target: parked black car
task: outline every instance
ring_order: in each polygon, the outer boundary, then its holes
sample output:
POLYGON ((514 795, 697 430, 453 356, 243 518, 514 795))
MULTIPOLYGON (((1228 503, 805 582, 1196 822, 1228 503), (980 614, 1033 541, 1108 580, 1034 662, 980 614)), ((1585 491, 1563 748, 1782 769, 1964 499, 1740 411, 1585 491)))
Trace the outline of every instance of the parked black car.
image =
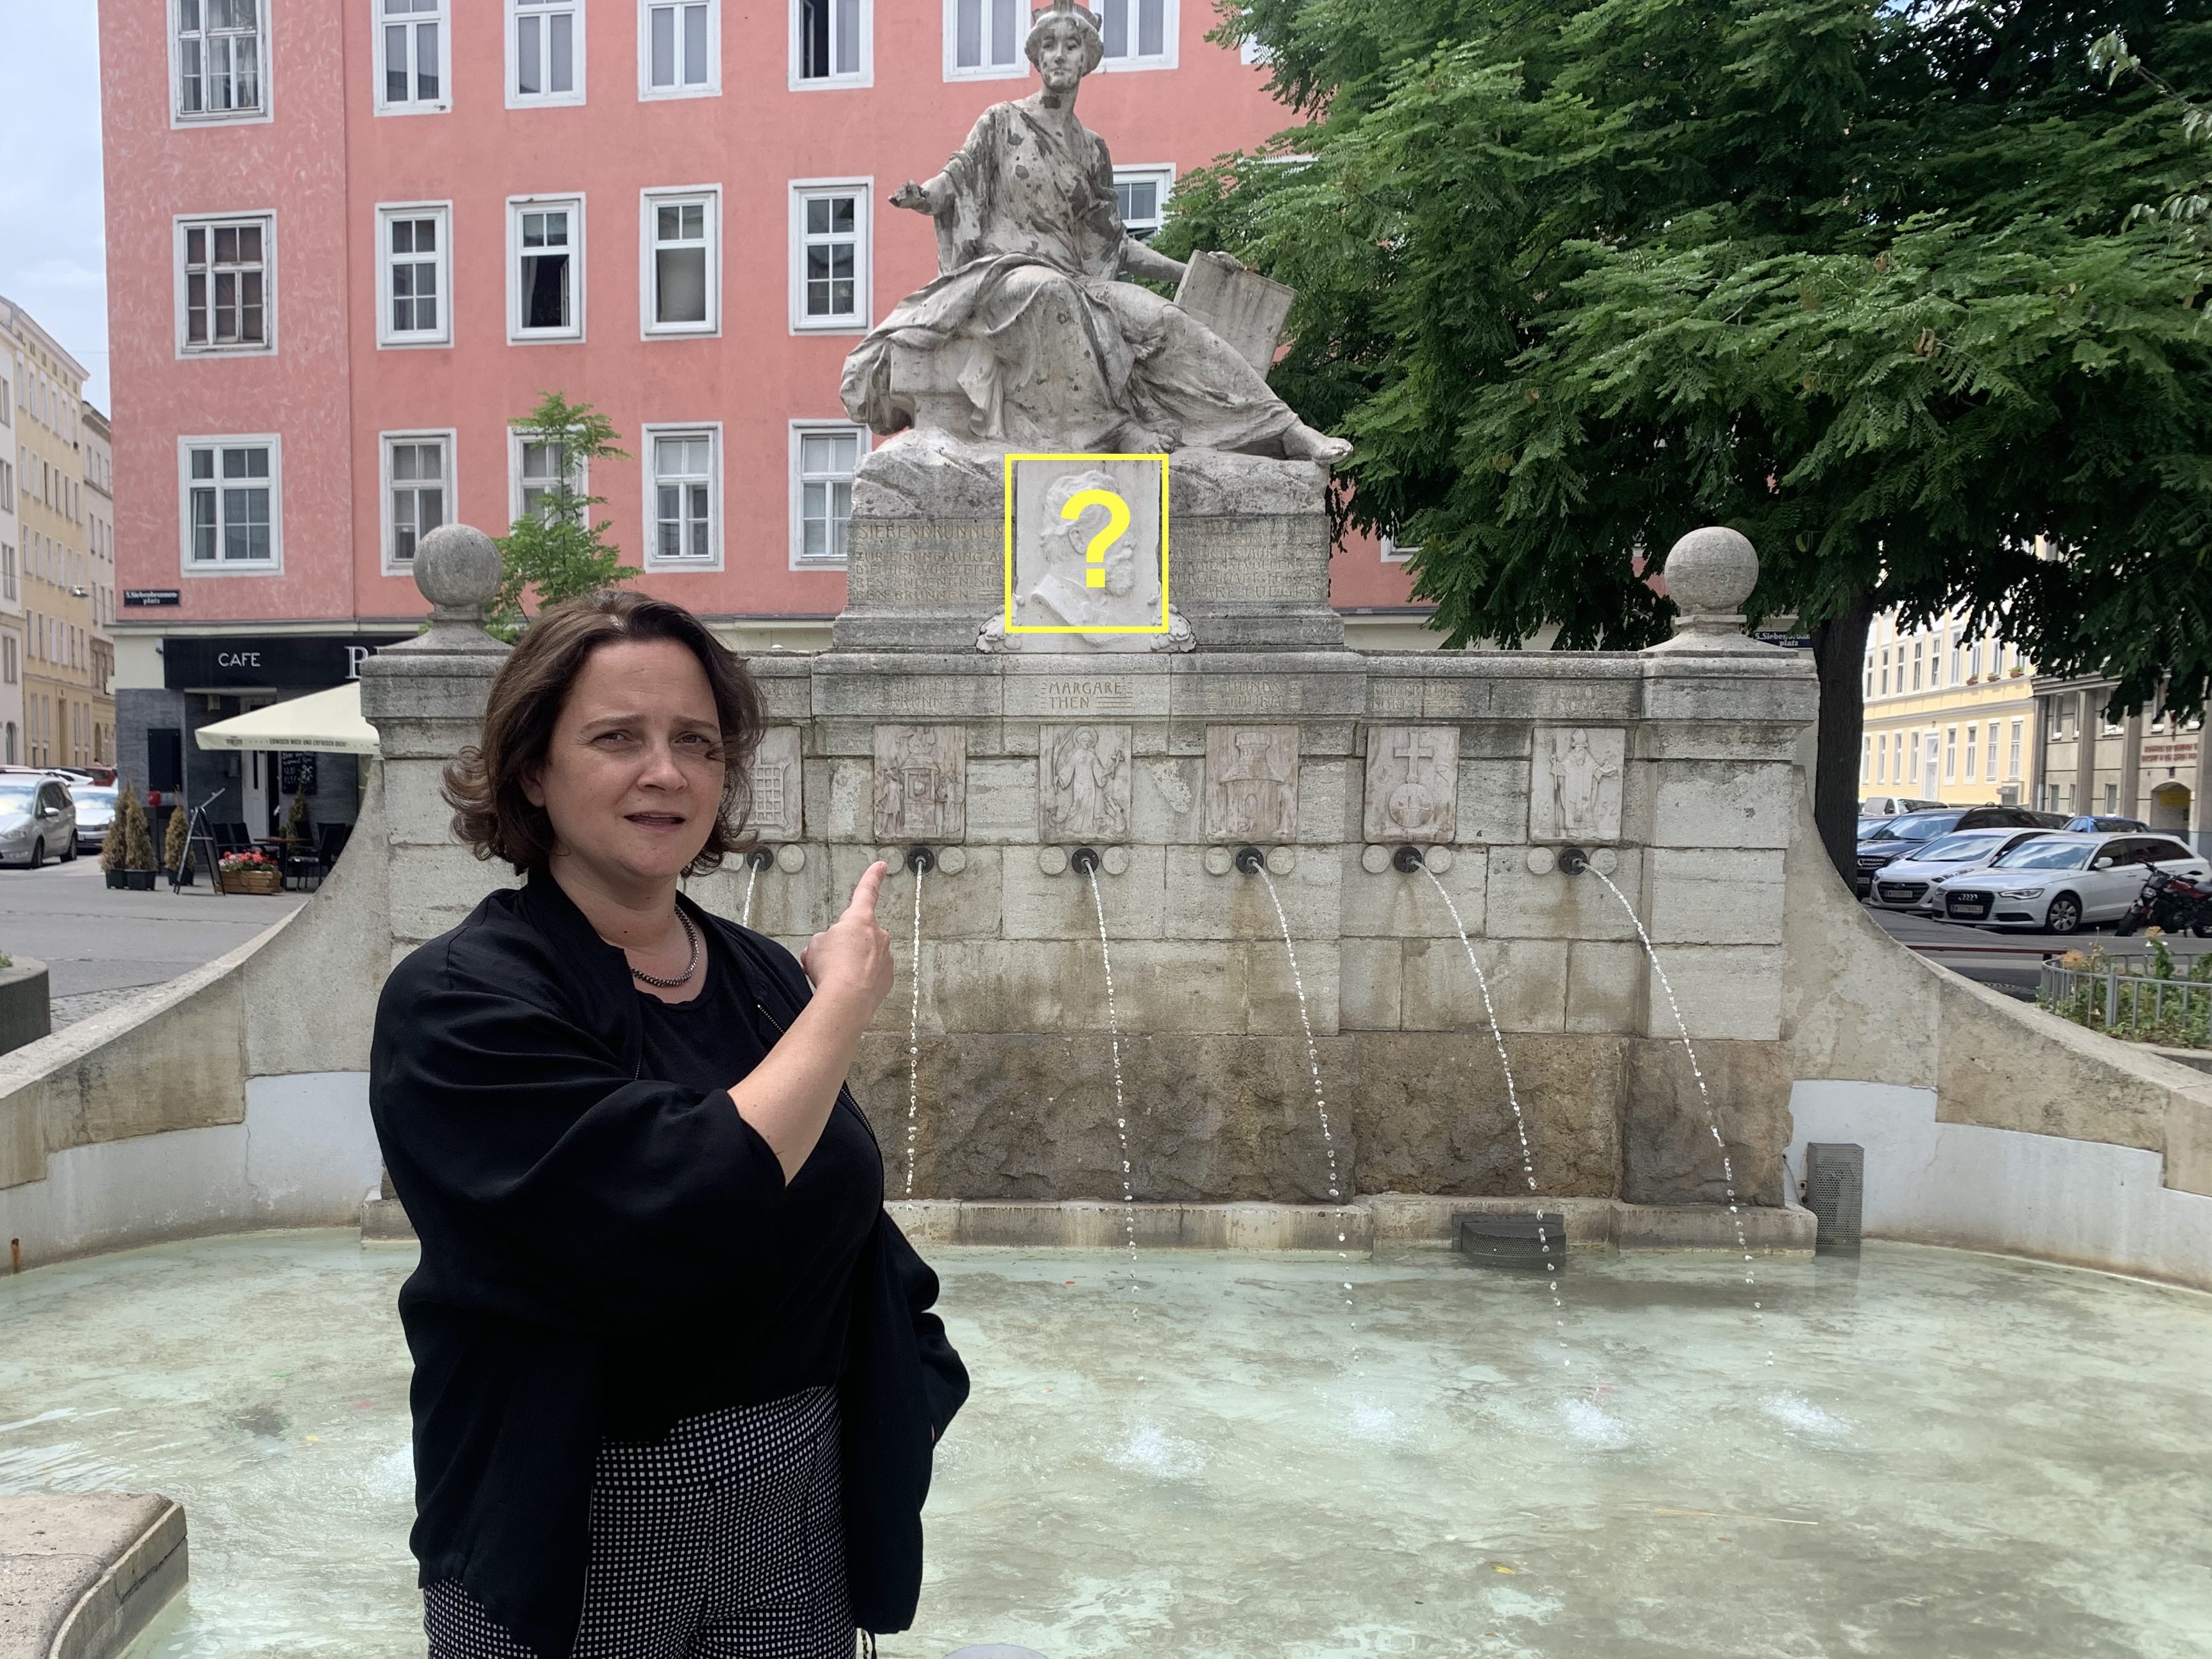
POLYGON ((1919 849, 1937 837, 1959 830, 1981 829, 2057 829, 2065 822, 2062 815, 2011 805, 1983 805, 1912 812, 1894 816, 1857 843, 1856 890, 1860 897, 1868 896, 1874 873, 1890 862, 1919 849))
POLYGON ((2150 827, 2147 823, 2133 817, 2106 815, 2083 815, 2068 818, 2063 827, 2069 831, 2085 833, 2147 832, 2150 827))

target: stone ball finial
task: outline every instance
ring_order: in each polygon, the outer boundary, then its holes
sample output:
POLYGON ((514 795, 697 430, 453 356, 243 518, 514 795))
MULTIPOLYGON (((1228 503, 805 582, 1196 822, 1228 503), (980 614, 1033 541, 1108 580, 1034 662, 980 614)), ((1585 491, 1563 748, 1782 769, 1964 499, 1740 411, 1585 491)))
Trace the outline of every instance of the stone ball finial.
POLYGON ((499 590, 504 572, 500 551, 489 536, 471 526, 455 523, 442 526, 422 538, 413 562, 415 583, 439 615, 479 617, 499 590))
POLYGON ((1759 564, 1753 544, 1741 533, 1724 526, 1705 526, 1687 532, 1672 546, 1663 568, 1668 593, 1678 607, 1677 632, 1741 632, 1742 622, 1741 608, 1756 585, 1759 564))

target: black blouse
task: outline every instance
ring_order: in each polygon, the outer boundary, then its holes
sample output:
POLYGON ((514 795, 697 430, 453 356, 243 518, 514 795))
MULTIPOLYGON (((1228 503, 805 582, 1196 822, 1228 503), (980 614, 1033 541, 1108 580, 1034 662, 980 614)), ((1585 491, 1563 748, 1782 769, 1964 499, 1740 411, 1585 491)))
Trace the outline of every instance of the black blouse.
MULTIPOLYGON (((783 1191, 768 1244, 779 1272, 737 1275, 681 1315, 620 1345, 610 1352, 604 1423, 606 1433, 623 1439, 658 1440, 681 1418, 724 1407, 758 1404, 814 1387, 836 1386, 844 1363, 854 1264, 872 1231, 884 1196, 882 1161, 866 1122, 841 1094, 817 1145, 783 1191)), ((708 941, 704 984, 696 997, 672 1005, 640 989, 644 1076, 712 1095, 743 1079, 764 1059, 776 1033, 762 1034, 754 996, 734 952, 725 943, 708 941)))

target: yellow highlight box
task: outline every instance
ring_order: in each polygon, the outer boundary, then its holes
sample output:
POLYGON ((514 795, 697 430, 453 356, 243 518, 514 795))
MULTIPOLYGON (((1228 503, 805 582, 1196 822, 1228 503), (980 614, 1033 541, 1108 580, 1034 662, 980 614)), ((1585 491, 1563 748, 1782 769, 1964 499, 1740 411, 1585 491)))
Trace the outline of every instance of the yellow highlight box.
MULTIPOLYGON (((1007 635, 1097 634, 1166 634, 1170 629, 1169 456, 1165 453, 1027 453, 1007 454, 1004 468, 1004 547, 1003 625, 1007 635), (1158 623, 1018 623, 1014 617, 1018 564, 1017 477, 1018 463, 1157 463, 1159 612, 1158 623)), ((1105 586, 1103 561, 1108 547, 1087 568, 1085 586, 1093 589, 1105 586)), ((1124 536, 1139 525, 1138 503, 1119 490, 1109 492, 1119 497, 1130 510, 1124 536)), ((1085 511, 1103 510, 1106 504, 1092 500, 1086 503, 1085 511)), ((1079 492, 1079 497, 1094 497, 1102 492, 1095 489, 1079 492)), ((1068 522, 1080 524, 1083 514, 1078 513, 1068 522)), ((1109 539, 1104 536, 1093 536, 1093 544, 1109 539)))

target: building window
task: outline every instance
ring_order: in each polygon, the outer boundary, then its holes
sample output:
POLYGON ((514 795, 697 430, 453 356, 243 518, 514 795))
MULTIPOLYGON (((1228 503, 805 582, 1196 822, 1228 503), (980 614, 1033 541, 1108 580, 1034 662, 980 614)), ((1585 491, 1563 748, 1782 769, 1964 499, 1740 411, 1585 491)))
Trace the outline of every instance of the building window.
POLYGON ((948 78, 980 78, 1025 74, 1028 67, 1023 49, 1029 23, 1029 9, 1018 0, 945 0, 945 71, 948 78))
POLYGON ((179 119, 214 119, 264 113, 263 65, 266 56, 260 0, 174 0, 177 113, 179 119))
POLYGON ((1880 683, 1881 694, 1886 696, 1889 693, 1890 667, 1890 652, 1886 648, 1881 653, 1880 683))
POLYGON ((851 331, 866 328, 869 308, 869 180, 804 181, 793 184, 792 196, 792 328, 796 331, 816 330, 851 331))
POLYGON ((511 519, 515 520, 547 517, 546 498, 553 492, 565 471, 567 488, 571 495, 580 498, 588 492, 588 463, 581 460, 569 462, 556 444, 529 440, 510 428, 511 519))
POLYGON ((427 204, 378 209, 381 297, 378 310, 380 345, 447 344, 451 343, 449 204, 427 204))
POLYGON ((2115 782, 2108 782, 2104 785, 2104 810, 2107 816, 2117 813, 2118 807, 2118 785, 2115 782))
POLYGON ((1887 733, 1883 733, 1877 736, 1876 763, 1876 778, 1877 781, 1887 781, 1889 763, 1887 733))
POLYGON ((378 0, 379 112, 434 112, 447 109, 443 60, 447 0, 378 0))
POLYGON ((585 70, 583 0, 507 0, 508 106, 580 103, 584 101, 585 70))
POLYGON ((711 188, 676 192, 647 191, 642 196, 641 240, 644 255, 640 289, 643 304, 642 331, 647 334, 711 334, 719 329, 719 190, 711 188))
POLYGON ((1965 744, 1964 777, 1970 784, 1977 776, 1977 728, 1970 723, 1965 729, 1965 744))
POLYGON ((1863 782, 1870 780, 1872 775, 1873 758, 1873 738, 1869 736, 1863 736, 1863 746, 1861 775, 1863 782))
POLYGON ((576 340, 583 337, 582 198, 545 199, 510 198, 510 341, 532 340, 576 340))
POLYGON ((1173 166, 1145 166, 1115 168, 1114 185, 1119 213, 1127 234, 1139 240, 1149 240, 1164 223, 1165 207, 1173 186, 1175 174, 1173 166))
POLYGON ((183 560, 186 573, 274 570, 281 567, 281 477, 278 440, 275 436, 184 439, 179 443, 182 478, 183 560))
POLYGON ((853 475, 866 448, 866 428, 848 423, 793 423, 791 428, 792 501, 791 564, 793 568, 845 567, 853 475))
POLYGON ((18 598, 18 586, 15 548, 12 545, 0 543, 0 597, 13 600, 18 598))
POLYGON ((1955 781, 1958 775, 1959 728, 1954 726, 1946 728, 1945 738, 1943 777, 1946 782, 1955 781))
POLYGON ((641 98, 706 95, 719 92, 719 0, 641 0, 639 52, 641 98))
POLYGON ((720 559, 719 501, 719 425, 678 428, 647 426, 644 431, 649 473, 647 492, 648 568, 720 568, 720 559))
POLYGON ((1958 635, 1954 634, 1951 637, 1949 650, 1949 665, 1950 684, 1957 685, 1963 678, 1963 649, 1958 635))
POLYGON ((1408 562, 1420 551, 1418 544, 1404 543, 1393 537, 1386 535, 1379 538, 1378 549, 1381 562, 1388 563, 1403 563, 1408 562))
POLYGON ((1907 744, 1910 760, 1910 770, 1907 781, 1916 784, 1919 782, 1920 765, 1920 756, 1917 731, 1906 733, 1904 741, 1907 744))
POLYGON ((1176 0, 1099 0, 1095 11, 1100 21, 1104 48, 1103 67, 1109 69, 1170 68, 1175 63, 1176 0))
POLYGON ((410 568, 421 538, 447 521, 453 500, 453 459, 455 434, 450 432, 387 434, 383 436, 384 568, 388 574, 410 568))
POLYGON ((1985 749, 1985 781, 1994 782, 1997 780, 1999 726, 1998 722, 1992 720, 1987 726, 1985 749))
POLYGON ((180 266, 180 349, 191 353, 268 350, 273 343, 270 273, 273 234, 269 216, 238 219, 178 222, 180 266))
POLYGON ((791 0, 791 27, 793 47, 792 86, 869 85, 872 73, 872 0, 791 0))
POLYGON ((1870 652, 1865 659, 1863 697, 1871 698, 1874 694, 1875 678, 1874 658, 1870 652))
POLYGON ((1924 641, 1915 640, 1913 651, 1911 689, 1916 691, 1922 689, 1923 653, 1924 641))

